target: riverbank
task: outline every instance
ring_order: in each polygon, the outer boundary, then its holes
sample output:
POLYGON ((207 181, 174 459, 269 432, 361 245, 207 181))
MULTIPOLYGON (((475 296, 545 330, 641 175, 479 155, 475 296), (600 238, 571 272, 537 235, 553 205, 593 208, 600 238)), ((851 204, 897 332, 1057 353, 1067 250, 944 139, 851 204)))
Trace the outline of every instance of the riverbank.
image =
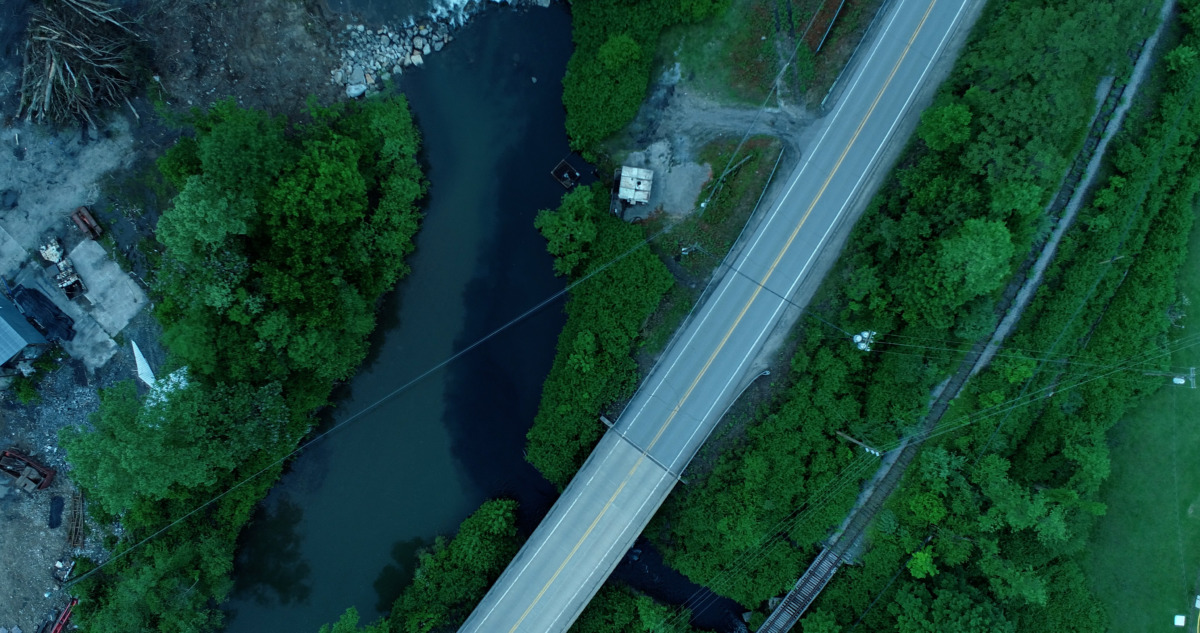
MULTIPOLYGON (((244 536, 235 571, 237 587, 228 607, 231 633, 288 627, 302 628, 333 621, 352 604, 367 621, 386 612, 414 571, 416 551, 440 534, 453 534, 460 521, 488 497, 507 496, 520 500, 519 524, 534 524, 552 500, 553 490, 520 458, 523 438, 562 323, 559 303, 552 303, 329 437, 298 458, 262 506, 244 536)), ((561 289, 532 218, 539 208, 555 205, 563 190, 548 172, 567 151, 558 81, 570 51, 569 16, 561 4, 545 10, 491 7, 454 32, 454 42, 399 82, 421 130, 429 188, 411 274, 382 305, 370 357, 339 393, 325 425, 345 420, 561 289), (539 38, 517 37, 530 30, 543 34, 539 38)))
MULTIPOLYGON (((154 116, 155 102, 170 119, 194 106, 207 105, 224 94, 234 96, 241 104, 294 114, 304 107, 304 94, 316 93, 320 101, 338 100, 337 92, 312 89, 313 80, 328 84, 326 73, 289 46, 312 51, 317 58, 328 52, 321 44, 320 11, 308 12, 313 6, 262 1, 235 11, 198 16, 190 12, 199 9, 199 3, 178 3, 170 12, 147 15, 148 24, 167 27, 156 31, 147 72, 161 71, 149 79, 150 98, 133 98, 131 108, 108 116, 124 123, 127 130, 116 138, 126 150, 109 163, 94 161, 89 166, 97 171, 78 188, 79 200, 58 201, 66 209, 87 202, 116 237, 114 249, 125 261, 144 272, 157 256, 153 238, 157 218, 171 196, 162 186, 152 160, 179 135, 154 116), (178 51, 191 46, 193 53, 207 51, 204 56, 181 56, 178 51), (271 69, 271 56, 283 58, 283 64, 271 69)), ((41 382, 44 401, 40 406, 16 408, 10 403, 4 430, 16 440, 53 451, 57 427, 85 424, 96 405, 96 388, 132 376, 132 359, 124 348, 121 361, 105 368, 99 380, 78 384, 74 366, 67 365, 41 382), (14 416, 27 416, 32 426, 17 425, 14 416), (65 397, 70 406, 60 406, 65 397)), ((18 624, 33 631, 51 605, 40 596, 47 587, 39 580, 61 552, 32 545, 21 529, 4 539, 4 545, 39 555, 22 565, 20 556, 6 556, 11 566, 20 565, 28 574, 17 573, 17 570, 5 577, 13 581, 12 592, 5 591, 0 613, 23 614, 24 619, 0 625, 18 624)), ((528 283, 544 271, 543 279, 553 281, 547 267, 536 264, 509 272, 514 277, 497 286, 484 269, 478 283, 505 292, 519 305, 490 300, 487 306, 502 311, 509 307, 505 319, 554 291, 538 283, 528 283)), ((472 167, 489 172, 494 166, 486 161, 474 164, 461 158, 473 152, 470 133, 460 136, 443 165, 462 166, 466 177, 457 188, 465 192, 474 189, 469 183, 483 181, 477 173, 472 175, 472 167)), ((431 279, 429 284, 442 287, 446 294, 432 304, 444 305, 474 279, 480 262, 464 258, 454 249, 465 241, 439 248, 449 259, 463 263, 458 291, 444 279, 431 279)), ((521 239, 511 239, 491 225, 497 219, 489 214, 479 218, 486 226, 480 226, 476 248, 481 253, 499 249, 491 261, 505 260, 504 246, 519 246, 521 239)), ((4 86, 15 89, 20 48, 14 44, 20 36, 19 20, 4 22, 5 53, 19 52, 16 56, 7 55, 3 72, 4 86)), ((522 194, 508 187, 533 183, 543 177, 550 183, 547 201, 554 199, 557 186, 538 170, 530 170, 530 183, 524 183, 520 177, 502 179, 500 189, 471 194, 487 200, 493 195, 513 198, 522 194)), ((27 143, 36 134, 58 143, 66 155, 78 140, 79 129, 39 128, 21 137, 27 143)), ((136 336, 154 366, 162 366, 163 353, 155 343, 157 332, 136 336)), ((48 511, 40 503, 23 504, 31 524, 43 520, 48 511)), ((425 524, 419 530, 429 538, 457 523, 448 518, 434 527, 425 524)), ((61 470, 56 486, 71 486, 60 451, 53 464, 61 470)), ((530 488, 509 478, 480 475, 491 482, 526 490, 530 488)), ((556 326, 534 319, 528 338, 536 338, 535 331, 553 331, 556 326)), ((508 358, 517 358, 528 349, 523 345, 511 345, 500 354, 508 358)), ((460 481, 454 459, 447 459, 446 482, 460 481)), ((513 473, 520 464, 519 449, 511 452, 518 457, 502 465, 505 473, 513 473)), ((512 404, 502 394, 492 399, 490 409, 501 409, 512 404)), ((439 121, 466 131, 483 132, 483 127, 464 128, 455 119, 439 121)), ((432 313, 424 336, 444 324, 432 313)), ((547 153, 550 164, 559 158, 566 147, 556 146, 547 153)), ((8 17, 21 14, 22 4, 5 4, 8 17)), ((414 460, 424 457, 429 447, 415 442, 414 460)), ((386 555, 372 558, 368 563, 372 577, 386 555)), ((387 366, 381 367, 381 385, 392 385, 387 366)), ((528 221, 516 223, 534 240, 538 240, 528 221)), ((401 324, 396 314, 386 314, 384 324, 394 326, 401 324)), ((506 117, 515 118, 510 110, 489 120, 489 127, 506 117)), ((511 146, 501 161, 512 164, 511 155, 522 152, 511 146)), ((505 71, 509 58, 502 58, 492 71, 505 71)), ((3 103, 15 104, 15 92, 7 91, 3 103)), ((545 257, 539 243, 527 251, 545 257)), ((446 225, 458 229, 466 228, 448 217, 446 225)), ((396 310, 395 302, 385 302, 383 311, 396 310)), ((560 110, 553 94, 545 100, 560 110)), ((432 269, 446 271, 454 266, 434 265, 432 269)), ((33 195, 20 200, 22 206, 31 203, 33 195)), ((519 446, 521 434, 514 435, 513 446, 519 446)), ((526 77, 520 66, 512 64, 522 78, 526 77)), ((436 491, 430 501, 444 500, 436 491)), ((540 56, 537 50, 528 53, 531 59, 540 56)), ((446 195, 449 207, 457 201, 446 195)), ((437 122, 437 110, 428 117, 437 122)), ((470 201, 459 195, 458 204, 470 201)), ((534 389, 541 378, 531 380, 534 389)), ((396 350, 401 356, 411 349, 396 350)), ((553 81, 544 87, 553 91, 553 81)), ((444 333, 453 340, 453 330, 444 333)), ((370 362, 382 362, 376 355, 370 362)), ((440 392, 431 401, 441 400, 440 392)))

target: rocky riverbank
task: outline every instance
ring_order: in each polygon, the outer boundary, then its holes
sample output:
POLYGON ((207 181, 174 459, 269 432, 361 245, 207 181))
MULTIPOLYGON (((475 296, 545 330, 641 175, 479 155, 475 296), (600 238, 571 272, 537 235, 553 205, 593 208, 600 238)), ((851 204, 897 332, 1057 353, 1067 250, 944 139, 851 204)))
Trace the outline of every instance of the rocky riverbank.
MULTIPOLYGON (((348 24, 338 35, 336 44, 341 62, 340 67, 330 70, 332 84, 344 86, 346 97, 356 98, 382 89, 387 81, 402 74, 405 70, 421 66, 429 55, 440 51, 455 38, 451 32, 490 3, 479 0, 470 0, 452 13, 440 12, 401 27, 384 26, 373 29, 364 24, 348 24)), ((516 7, 548 7, 551 0, 495 0, 494 4, 505 4, 516 7)))
POLYGON ((344 84, 347 97, 354 98, 379 89, 393 76, 399 76, 406 68, 421 66, 426 56, 443 49, 445 45, 453 40, 449 25, 442 21, 394 29, 386 26, 378 29, 367 29, 364 24, 347 25, 341 37, 340 50, 341 67, 331 71, 331 81, 335 84, 344 84))

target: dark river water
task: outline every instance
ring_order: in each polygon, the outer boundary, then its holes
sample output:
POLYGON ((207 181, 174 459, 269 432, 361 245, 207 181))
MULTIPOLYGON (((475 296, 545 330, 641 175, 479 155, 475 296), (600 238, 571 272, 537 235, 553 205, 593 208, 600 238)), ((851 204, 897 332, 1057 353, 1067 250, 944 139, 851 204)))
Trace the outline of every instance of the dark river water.
MULTIPOLYGON (((235 571, 236 589, 227 606, 230 633, 308 632, 336 619, 349 606, 357 607, 365 622, 385 613, 412 575, 415 553, 439 534, 453 534, 461 520, 488 498, 503 496, 519 499, 522 532, 531 532, 558 494, 523 458, 524 436, 532 421, 564 319, 561 299, 523 320, 303 452, 268 496, 243 536, 235 571)), ((345 420, 562 289, 565 281, 554 276, 544 241, 531 225, 537 210, 556 206, 564 191, 548 172, 568 152, 560 84, 571 49, 569 13, 562 3, 545 10, 490 6, 455 33, 455 41, 400 81, 423 135, 423 160, 430 187, 410 274, 384 302, 371 355, 354 379, 340 391, 325 426, 345 420)), ((663 565, 647 545, 641 557, 621 564, 616 577, 661 599, 680 603, 697 588, 663 565)), ((409 8, 429 5, 353 0, 357 12, 370 24, 401 24, 409 8)), ((697 620, 712 629, 728 630, 733 604, 723 600, 697 620)))
MULTIPOLYGON (((412 574, 416 551, 441 534, 451 535, 463 519, 486 499, 502 496, 519 499, 521 529, 528 535, 556 498, 555 490, 523 460, 524 435, 531 424, 564 318, 561 299, 534 313, 302 452, 262 504, 241 539, 235 571, 235 591, 226 606, 229 633, 314 632, 354 605, 368 622, 386 613, 412 574)), ((455 33, 455 41, 400 80, 423 136, 423 163, 430 185, 411 273, 383 302, 370 356, 355 377, 338 391, 323 428, 350 418, 562 289, 565 281, 552 275, 551 259, 531 222, 538 209, 555 207, 564 191, 548 172, 567 152, 560 82, 571 50, 569 13, 562 2, 546 9, 515 9, 493 4, 455 33)), ((652 548, 640 541, 641 557, 623 561, 614 576, 662 600, 681 604, 697 587, 663 565, 652 548)), ((0 110, 14 111, 26 0, 0 1, 0 110)), ((411 14, 456 13, 464 0, 327 0, 334 10, 352 10, 371 26, 403 24, 411 14)), ((720 600, 697 618, 699 626, 729 631, 737 606, 720 600)))
MULTIPOLYGON (((314 631, 353 604, 368 619, 385 612, 411 575, 415 549, 429 544, 436 534, 452 534, 459 522, 487 498, 503 495, 522 501, 522 520, 530 527, 552 504, 556 492, 523 459, 523 445, 563 321, 559 301, 500 334, 302 453, 267 499, 245 535, 238 559, 235 596, 228 604, 230 632, 314 631)), ((423 70, 405 75, 401 82, 422 133, 429 195, 410 275, 384 303, 371 358, 338 396, 331 420, 344 420, 561 289, 565 282, 553 275, 544 241, 531 225, 537 209, 556 206, 564 191, 548 172, 568 151, 563 125, 560 82, 570 50, 569 17, 564 6, 525 11, 494 7, 473 19, 442 52, 430 56, 423 70)))

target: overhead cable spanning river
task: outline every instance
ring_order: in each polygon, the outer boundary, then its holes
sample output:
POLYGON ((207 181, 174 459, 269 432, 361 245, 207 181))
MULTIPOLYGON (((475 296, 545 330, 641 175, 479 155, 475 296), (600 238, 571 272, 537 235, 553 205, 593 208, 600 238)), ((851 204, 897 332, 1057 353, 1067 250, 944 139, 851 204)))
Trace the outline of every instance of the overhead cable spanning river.
MULTIPOLYGON (((548 305, 301 453, 259 508, 239 544, 233 597, 226 605, 229 632, 314 631, 353 605, 367 622, 387 613, 402 588, 411 580, 417 552, 439 535, 453 534, 460 522, 486 499, 505 496, 520 501, 521 530, 531 532, 558 494, 523 458, 525 435, 534 417, 564 318, 561 299, 548 305)), ((408 98, 422 137, 422 163, 430 185, 409 276, 384 301, 369 357, 355 377, 337 393, 323 429, 349 418, 561 290, 566 282, 553 275, 551 258, 532 221, 539 209, 557 207, 564 190, 549 172, 568 153, 560 84, 572 48, 568 8, 560 2, 546 8, 517 8, 491 3, 454 31, 454 43, 428 57, 421 68, 406 70, 395 84, 408 98)), ((351 13, 372 29, 412 24, 411 14, 465 17, 464 2, 330 0, 331 9, 351 13)), ((698 588, 664 566, 655 552, 646 545, 644 553, 617 571, 621 579, 666 601, 683 602, 698 588)), ((717 630, 732 620, 732 602, 720 600, 697 621, 717 630)))
MULTIPOLYGON (((439 534, 450 534, 484 499, 504 495, 521 500, 523 517, 536 522, 556 493, 523 459, 524 435, 534 415, 562 322, 561 303, 554 303, 303 452, 264 503, 245 533, 238 557, 234 598, 228 603, 230 633, 314 630, 355 605, 367 621, 385 612, 411 576, 416 551, 439 534)), ((554 276, 543 238, 531 226, 538 209, 556 206, 564 190, 548 172, 568 151, 563 125, 560 81, 571 49, 568 11, 561 4, 549 9, 521 10, 491 6, 455 33, 455 43, 429 58, 423 68, 405 74, 397 84, 409 99, 422 135, 422 160, 430 185, 411 273, 383 303, 370 357, 356 376, 339 392, 325 425, 346 419, 562 288, 565 281, 554 276)), ((381 15, 391 23, 402 23, 402 17, 381 15)))

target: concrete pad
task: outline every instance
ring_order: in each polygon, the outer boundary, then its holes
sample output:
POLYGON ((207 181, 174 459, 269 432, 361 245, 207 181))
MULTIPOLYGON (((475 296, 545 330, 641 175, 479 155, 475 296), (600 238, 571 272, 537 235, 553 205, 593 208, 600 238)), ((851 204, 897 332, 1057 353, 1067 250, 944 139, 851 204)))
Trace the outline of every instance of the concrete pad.
POLYGON ((694 162, 681 160, 675 154, 669 140, 658 140, 643 151, 630 152, 622 164, 650 169, 655 175, 647 204, 632 206, 626 209, 624 219, 629 220, 644 218, 659 209, 668 214, 676 217, 689 214, 696 210, 697 198, 703 187, 713 176, 713 168, 707 164, 703 165, 694 162))
POLYGON ((18 121, 6 130, 0 146, 0 189, 14 189, 19 196, 16 208, 5 210, 0 216, 0 224, 21 247, 33 253, 41 243, 47 231, 77 231, 68 216, 78 206, 94 202, 99 195, 98 183, 102 175, 113 169, 129 164, 134 156, 129 120, 122 114, 117 113, 104 123, 95 140, 83 139, 77 127, 57 131, 47 126, 37 126, 18 121))
POLYGON ((117 345, 103 328, 85 309, 81 304, 68 300, 64 292, 54 283, 52 275, 41 266, 42 259, 35 259, 33 262, 22 267, 16 276, 15 283, 39 290, 66 314, 74 319, 74 327, 76 334, 72 341, 62 343, 63 348, 73 357, 81 360, 89 371, 93 371, 105 364, 117 352, 117 345))
POLYGON ((10 277, 15 274, 23 262, 27 260, 29 256, 29 252, 16 241, 8 231, 0 227, 0 274, 6 277, 10 277))
POLYGON ((84 239, 69 255, 76 271, 88 289, 85 296, 92 305, 90 314, 110 336, 116 336, 128 323, 148 302, 148 298, 136 282, 117 265, 97 242, 84 239))

